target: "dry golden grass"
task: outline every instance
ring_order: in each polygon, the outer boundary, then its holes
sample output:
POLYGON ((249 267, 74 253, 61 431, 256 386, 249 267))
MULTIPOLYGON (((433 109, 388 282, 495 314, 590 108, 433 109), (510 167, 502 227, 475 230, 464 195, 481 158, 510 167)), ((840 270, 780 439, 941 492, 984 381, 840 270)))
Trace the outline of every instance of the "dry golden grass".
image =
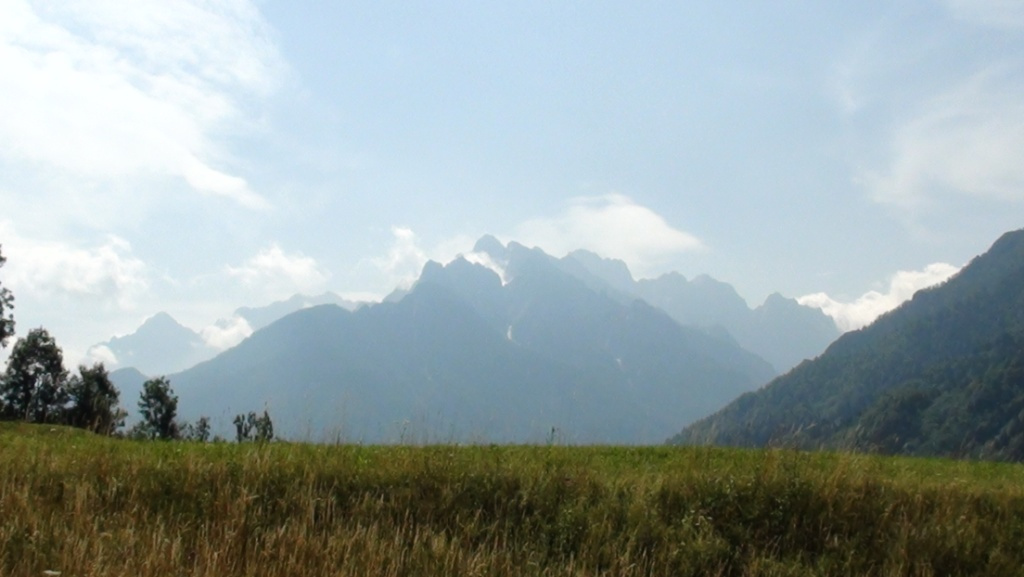
POLYGON ((1024 564, 1024 470, 1021 466, 774 451, 660 448, 476 447, 394 447, 140 443, 99 438, 66 430, 0 425, 0 575, 41 577, 47 570, 69 576, 319 576, 542 575, 546 576, 735 575, 1019 575, 1024 564))

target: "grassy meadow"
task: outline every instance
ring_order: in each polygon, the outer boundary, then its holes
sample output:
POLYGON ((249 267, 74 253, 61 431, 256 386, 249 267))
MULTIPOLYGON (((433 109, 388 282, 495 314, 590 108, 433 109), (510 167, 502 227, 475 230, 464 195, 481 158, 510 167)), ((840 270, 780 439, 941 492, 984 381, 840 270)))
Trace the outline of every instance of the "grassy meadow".
POLYGON ((136 442, 103 438, 70 429, 0 423, 0 575, 41 577, 59 572, 61 576, 427 576, 440 575, 634 576, 875 575, 879 576, 1020 575, 1024 567, 1024 467, 1008 464, 875 457, 849 454, 685 448, 450 446, 394 447, 276 443, 260 445, 136 442))

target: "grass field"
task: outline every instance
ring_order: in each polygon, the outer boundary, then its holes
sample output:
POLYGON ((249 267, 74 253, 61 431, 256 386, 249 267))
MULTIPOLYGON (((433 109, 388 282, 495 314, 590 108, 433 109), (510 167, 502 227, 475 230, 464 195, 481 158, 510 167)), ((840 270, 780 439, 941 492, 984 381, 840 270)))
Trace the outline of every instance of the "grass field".
POLYGON ((1024 569, 1024 468, 1018 465, 872 457, 856 455, 691 448, 517 447, 495 446, 367 447, 277 443, 265 445, 118 442, 63 428, 0 424, 0 575, 40 577, 57 571, 63 576, 245 576, 634 575, 1020 575, 1024 569))

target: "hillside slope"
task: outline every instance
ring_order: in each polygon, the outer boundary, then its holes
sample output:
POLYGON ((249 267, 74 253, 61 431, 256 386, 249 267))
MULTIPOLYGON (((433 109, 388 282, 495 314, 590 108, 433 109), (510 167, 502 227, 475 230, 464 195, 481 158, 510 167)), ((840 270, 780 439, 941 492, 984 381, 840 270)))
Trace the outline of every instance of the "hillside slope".
POLYGON ((1003 235, 986 253, 980 256, 943 285, 918 292, 914 298, 866 328, 842 336, 817 360, 809 361, 757 391, 745 394, 717 413, 689 426, 669 442, 750 446, 783 445, 808 448, 832 447, 916 455, 971 456, 1012 459, 1024 459, 1024 229, 1003 235))

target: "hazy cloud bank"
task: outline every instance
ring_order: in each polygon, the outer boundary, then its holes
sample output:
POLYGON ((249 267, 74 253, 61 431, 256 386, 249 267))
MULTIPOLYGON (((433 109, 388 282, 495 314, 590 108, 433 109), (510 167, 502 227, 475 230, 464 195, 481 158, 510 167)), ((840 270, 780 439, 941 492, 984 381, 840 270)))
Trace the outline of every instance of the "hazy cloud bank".
MULTIPOLYGON (((529 247, 539 247, 550 255, 561 256, 578 249, 587 249, 605 257, 623 260, 636 275, 641 276, 665 272, 663 264, 682 254, 705 249, 703 243, 695 236, 672 227, 659 214, 623 195, 610 194, 601 196, 573 198, 562 213, 555 216, 534 218, 513 227, 511 234, 497 234, 504 243, 514 241, 529 247)), ((376 269, 384 294, 394 288, 408 288, 418 277, 428 259, 446 264, 461 254, 471 262, 490 268, 505 280, 501 263, 495 263, 487 255, 470 252, 477 239, 466 235, 458 235, 429 246, 408 227, 394 226, 391 231, 393 240, 383 256, 365 260, 363 264, 376 269)))
POLYGON ((378 270, 382 278, 381 291, 385 293, 395 288, 408 289, 417 278, 423 266, 430 258, 427 250, 421 246, 421 242, 413 230, 407 227, 393 226, 391 230, 392 242, 383 256, 369 259, 368 264, 378 270))
POLYGON ((256 293, 258 302, 279 300, 297 293, 318 294, 326 290, 326 286, 329 275, 313 258, 297 253, 287 254, 276 243, 268 246, 239 266, 229 266, 224 269, 228 276, 237 279, 248 289, 256 293))
POLYGON ((284 66, 270 38, 268 27, 253 4, 241 0, 164 2, 157 0, 122 2, 98 0, 70 0, 56 3, 3 0, 0 4, 0 122, 0 158, 18 163, 18 170, 61 170, 95 179, 151 178, 154 174, 181 178, 198 191, 228 198, 248 208, 267 208, 267 200, 251 189, 244 179, 225 168, 225 153, 216 140, 224 131, 235 132, 250 121, 252 101, 271 93, 284 66))
POLYGON ((109 235, 100 243, 92 245, 79 245, 56 241, 39 241, 21 236, 9 223, 0 222, 3 253, 8 260, 4 268, 4 284, 12 290, 18 298, 34 298, 82 299, 92 304, 130 308, 137 298, 149 288, 147 268, 144 262, 133 255, 131 245, 120 237, 109 235))
POLYGON ((221 319, 210 325, 200 330, 200 335, 205 343, 212 348, 219 351, 226 350, 238 344, 254 332, 246 320, 238 316, 233 316, 227 319, 221 319))
POLYGON ((659 265, 680 254, 703 249, 704 245, 697 237, 673 227, 660 215, 649 208, 636 203, 629 197, 618 194, 572 199, 564 213, 556 217, 532 219, 517 226, 513 236, 523 244, 540 247, 550 254, 562 255, 577 249, 588 249, 607 258, 623 260, 635 274, 641 277, 657 273, 659 265))
POLYGON ((872 290, 849 302, 842 302, 832 298, 825 293, 816 293, 803 296, 797 299, 800 304, 820 309, 834 320, 838 328, 844 332, 858 329, 868 325, 881 315, 895 308, 912 297, 917 291, 943 282, 959 271, 959 267, 944 263, 934 263, 918 271, 899 271, 890 278, 887 290, 883 292, 872 290))
POLYGON ((1005 67, 986 70, 922 104, 915 115, 896 128, 891 136, 889 165, 882 171, 867 174, 864 179, 876 201, 913 209, 941 194, 975 195, 1015 201, 1024 200, 1024 87, 1018 79, 1021 67, 1005 67))

